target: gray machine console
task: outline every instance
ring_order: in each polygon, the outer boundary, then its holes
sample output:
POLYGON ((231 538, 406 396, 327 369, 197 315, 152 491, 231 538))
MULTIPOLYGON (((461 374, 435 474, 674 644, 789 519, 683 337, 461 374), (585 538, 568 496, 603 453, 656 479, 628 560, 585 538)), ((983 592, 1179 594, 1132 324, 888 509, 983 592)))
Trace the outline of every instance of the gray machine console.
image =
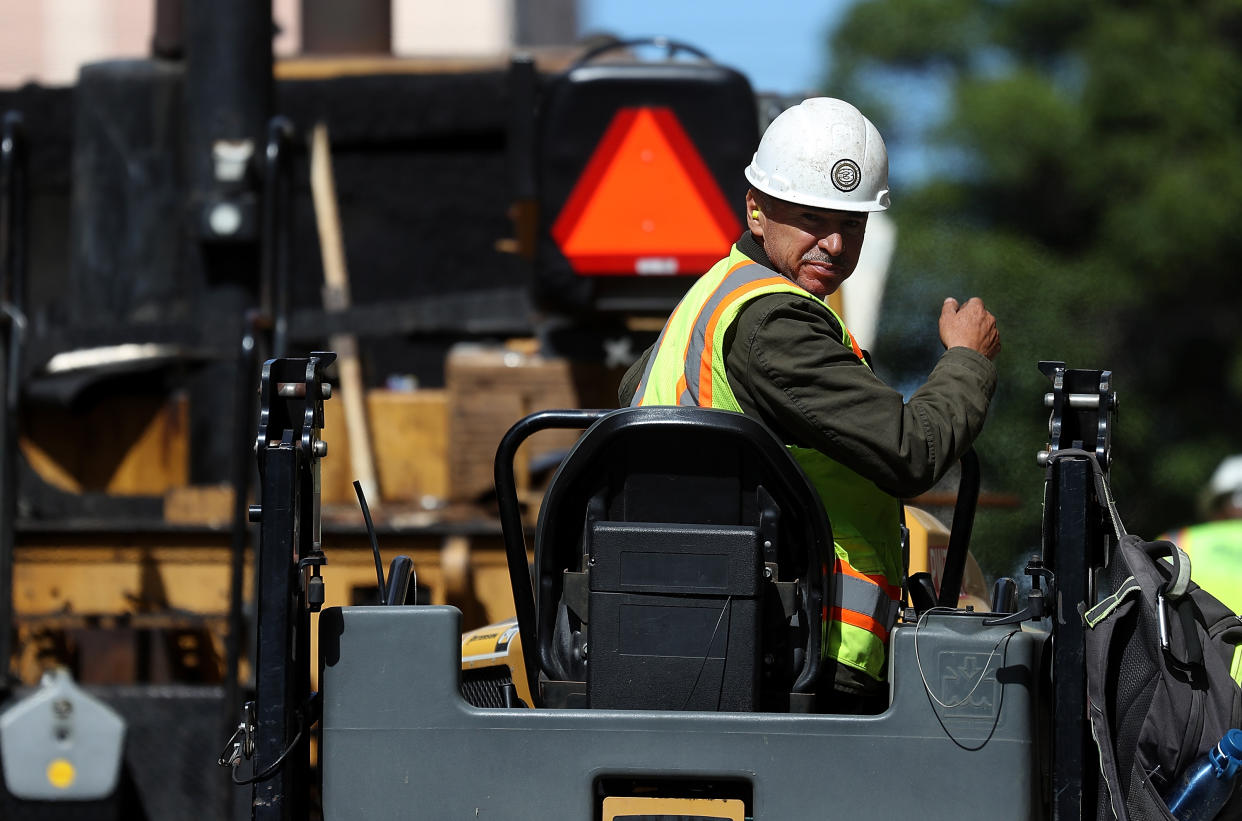
POLYGON ((447 606, 332 608, 320 618, 324 819, 477 818, 584 821, 601 817, 601 797, 609 783, 647 779, 676 789, 676 784, 730 783, 746 803, 746 817, 761 821, 816 818, 888 821, 895 818, 953 821, 983 815, 1025 820, 1041 818, 1036 686, 1046 633, 1020 626, 984 626, 985 615, 963 612, 926 615, 919 626, 899 626, 892 635, 891 707, 879 716, 558 709, 492 709, 471 707, 460 696, 460 612, 447 606))

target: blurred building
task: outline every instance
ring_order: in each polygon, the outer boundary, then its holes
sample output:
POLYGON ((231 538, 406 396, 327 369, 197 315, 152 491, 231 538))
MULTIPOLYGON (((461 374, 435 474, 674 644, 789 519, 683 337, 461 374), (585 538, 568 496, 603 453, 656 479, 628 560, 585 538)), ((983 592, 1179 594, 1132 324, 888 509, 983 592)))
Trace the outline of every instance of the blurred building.
MULTIPOLYGON (((568 44, 577 37, 577 0, 459 0, 450 4, 427 0, 271 0, 276 31, 274 50, 277 58, 303 53, 331 53, 343 51, 385 52, 400 57, 484 57, 502 54, 514 47, 568 44)), ((106 59, 151 55, 159 0, 0 0, 0 88, 12 88, 32 81, 45 85, 73 85, 80 64, 106 59)), ((162 14, 177 14, 179 1, 171 0, 162 14)))

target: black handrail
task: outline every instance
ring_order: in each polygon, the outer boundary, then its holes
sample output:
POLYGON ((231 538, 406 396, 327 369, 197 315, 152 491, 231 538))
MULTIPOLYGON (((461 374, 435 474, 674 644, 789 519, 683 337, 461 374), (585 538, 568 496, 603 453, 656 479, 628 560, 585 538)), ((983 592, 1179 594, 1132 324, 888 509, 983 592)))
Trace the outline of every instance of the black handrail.
POLYGON ((226 730, 234 725, 241 706, 240 658, 246 642, 244 636, 246 629, 243 594, 246 553, 250 537, 248 513, 255 454, 256 395, 254 376, 258 369, 258 340, 262 316, 252 310, 244 319, 244 332, 238 352, 236 379, 234 390, 234 435, 236 440, 232 456, 231 477, 234 495, 230 532, 230 579, 226 642, 225 707, 226 730))
POLYGON ((259 363, 262 359, 283 357, 285 353, 289 310, 289 204, 290 194, 288 148, 293 132, 293 125, 285 117, 275 117, 269 123, 267 144, 263 161, 263 191, 261 249, 261 305, 259 310, 246 313, 237 362, 237 380, 234 390, 234 426, 235 444, 231 477, 234 493, 230 539, 230 594, 226 643, 226 727, 231 728, 241 707, 240 660, 245 641, 243 637, 246 627, 243 596, 243 581, 250 535, 248 518, 249 498, 253 483, 257 418, 257 397, 254 387, 259 375, 259 363))
POLYGON ((711 57, 699 48, 684 42, 661 36, 657 36, 614 41, 602 44, 591 49, 578 58, 569 69, 571 71, 580 67, 599 56, 610 51, 641 46, 652 46, 665 49, 667 58, 671 59, 677 52, 682 51, 692 54, 701 59, 710 61, 711 57))
POLYGON ((959 602, 980 487, 980 470, 978 457, 973 449, 968 449, 960 459, 960 479, 938 599, 939 606, 956 608, 959 602))
POLYGON ((529 567, 523 526, 516 488, 513 465, 518 448, 531 434, 551 428, 584 429, 613 411, 607 410, 548 410, 529 415, 513 425, 500 441, 495 460, 494 476, 503 537, 527 679, 533 706, 541 706, 538 688, 539 661, 534 590, 529 567))

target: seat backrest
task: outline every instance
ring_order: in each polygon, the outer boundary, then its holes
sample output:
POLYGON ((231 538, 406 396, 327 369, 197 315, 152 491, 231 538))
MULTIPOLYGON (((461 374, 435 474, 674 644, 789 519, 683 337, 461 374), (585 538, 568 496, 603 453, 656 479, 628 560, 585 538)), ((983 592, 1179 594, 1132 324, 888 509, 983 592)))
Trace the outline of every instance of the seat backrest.
POLYGON ((563 462, 546 493, 536 536, 536 618, 541 672, 545 680, 583 683, 588 706, 666 709, 790 709, 791 694, 812 692, 819 671, 822 607, 830 599, 832 534, 821 499, 784 446, 760 423, 741 414, 697 408, 624 408, 600 419, 587 430, 563 462))

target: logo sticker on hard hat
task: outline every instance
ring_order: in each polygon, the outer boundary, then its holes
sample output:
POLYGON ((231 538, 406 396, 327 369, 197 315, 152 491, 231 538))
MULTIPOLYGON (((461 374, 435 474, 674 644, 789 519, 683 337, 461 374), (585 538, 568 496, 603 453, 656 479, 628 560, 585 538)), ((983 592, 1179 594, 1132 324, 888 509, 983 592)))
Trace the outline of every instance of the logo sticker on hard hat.
POLYGON ((859 166, 853 160, 843 159, 834 164, 831 174, 832 182, 837 189, 843 192, 853 191, 860 184, 862 175, 859 166))

